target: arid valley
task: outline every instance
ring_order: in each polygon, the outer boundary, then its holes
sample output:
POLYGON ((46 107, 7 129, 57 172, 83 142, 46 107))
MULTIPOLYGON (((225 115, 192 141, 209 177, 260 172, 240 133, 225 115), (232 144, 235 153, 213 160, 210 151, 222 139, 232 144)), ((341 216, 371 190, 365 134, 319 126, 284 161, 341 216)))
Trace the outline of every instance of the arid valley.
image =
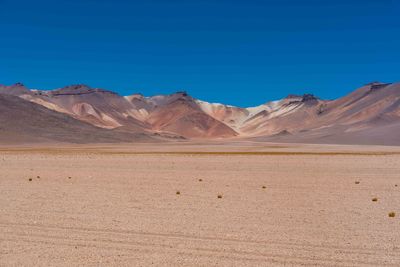
POLYGON ((1 266, 260 266, 316 265, 321 266, 400 266, 400 148, 379 146, 309 145, 244 142, 210 142, 204 143, 193 142, 161 144, 61 145, 2 146, 0 150, 0 259, 1 266))
POLYGON ((400 0, 345 1, 291 0, 57 0, 0 0, 0 267, 72 267, 76 266, 111 267, 222 267, 329 266, 333 267, 386 266, 400 267, 400 0))

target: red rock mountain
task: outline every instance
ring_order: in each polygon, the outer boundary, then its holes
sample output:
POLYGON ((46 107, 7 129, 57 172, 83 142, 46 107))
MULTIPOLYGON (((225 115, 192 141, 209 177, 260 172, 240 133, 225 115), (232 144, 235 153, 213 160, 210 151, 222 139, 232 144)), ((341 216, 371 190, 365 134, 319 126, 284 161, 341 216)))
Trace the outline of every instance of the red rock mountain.
MULTIPOLYGON (((101 138, 92 142, 122 141, 135 141, 138 135, 149 140, 185 138, 190 139, 206 138, 211 139, 244 138, 262 141, 321 143, 348 143, 400 145, 400 87, 400 83, 388 84, 374 82, 360 88, 348 95, 336 100, 322 100, 310 94, 300 95, 290 95, 284 99, 270 102, 255 107, 241 108, 222 104, 210 103, 192 98, 186 92, 148 97, 138 94, 127 96, 121 96, 114 92, 82 85, 74 85, 50 91, 28 89, 20 83, 9 86, 0 86, 0 94, 4 106, 15 104, 13 109, 7 109, 8 114, 19 113, 18 121, 13 122, 14 128, 7 124, 7 117, 3 116, 2 126, 1 138, 6 135, 5 130, 13 128, 15 132, 23 134, 27 127, 32 130, 33 125, 21 123, 26 119, 18 109, 23 106, 27 109, 41 108, 40 112, 30 114, 29 119, 38 116, 53 116, 71 119, 70 125, 79 125, 87 130, 101 133, 101 138)), ((46 138, 50 137, 55 127, 54 122, 40 125, 34 137, 42 138, 47 128, 49 133, 46 138)), ((65 138, 65 142, 75 142, 80 138, 65 138)), ((67 133, 73 129, 63 128, 67 133)))
POLYGON ((42 106, 11 95, 0 94, 0 143, 7 143, 57 142, 80 143, 140 142, 153 142, 161 140, 159 136, 154 136, 117 130, 111 130, 97 127, 85 122, 76 119, 66 114, 54 111, 42 106))

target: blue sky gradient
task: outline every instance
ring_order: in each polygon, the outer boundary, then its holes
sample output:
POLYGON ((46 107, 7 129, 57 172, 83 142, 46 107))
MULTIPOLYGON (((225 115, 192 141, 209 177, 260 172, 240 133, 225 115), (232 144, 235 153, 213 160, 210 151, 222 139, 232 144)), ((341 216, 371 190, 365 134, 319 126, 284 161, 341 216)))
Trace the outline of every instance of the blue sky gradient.
POLYGON ((326 99, 337 98, 366 83, 376 80, 390 82, 400 81, 400 0, 338 0, 334 1, 300 0, 168 0, 145 0, 139 1, 117 0, 80 0, 36 1, 0 0, 0 85, 21 82, 31 88, 52 89, 70 84, 82 83, 115 91, 123 95, 140 92, 145 95, 164 94, 184 89, 194 97, 208 101, 243 106, 253 106, 291 94, 312 93, 326 99))

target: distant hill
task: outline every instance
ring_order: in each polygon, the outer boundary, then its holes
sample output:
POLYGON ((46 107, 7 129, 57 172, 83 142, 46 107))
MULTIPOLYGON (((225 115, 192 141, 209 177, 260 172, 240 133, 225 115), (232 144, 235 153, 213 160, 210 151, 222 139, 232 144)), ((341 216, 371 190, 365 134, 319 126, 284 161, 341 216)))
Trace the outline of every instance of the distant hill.
POLYGON ((28 89, 21 83, 9 86, 0 86, 1 122, 0 140, 20 140, 35 141, 50 140, 66 142, 132 142, 144 140, 151 141, 193 139, 231 139, 242 138, 260 141, 319 143, 400 145, 400 83, 389 84, 374 82, 368 84, 341 98, 334 100, 324 100, 310 94, 298 95, 290 95, 280 100, 268 102, 257 107, 241 108, 223 104, 211 103, 192 98, 185 92, 148 97, 138 94, 127 96, 121 96, 111 91, 82 85, 73 85, 50 91, 28 89))

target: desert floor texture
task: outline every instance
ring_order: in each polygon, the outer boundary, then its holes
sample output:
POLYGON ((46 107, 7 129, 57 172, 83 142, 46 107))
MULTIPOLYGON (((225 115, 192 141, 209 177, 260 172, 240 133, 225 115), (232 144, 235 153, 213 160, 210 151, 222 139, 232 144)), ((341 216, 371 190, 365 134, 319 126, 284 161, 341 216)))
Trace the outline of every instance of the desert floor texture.
POLYGON ((0 266, 235 266, 400 266, 400 147, 313 145, 288 145, 239 142, 239 143, 103 145, 68 146, 64 145, 0 147, 0 266), (395 212, 395 217, 389 217, 389 212, 395 212))

